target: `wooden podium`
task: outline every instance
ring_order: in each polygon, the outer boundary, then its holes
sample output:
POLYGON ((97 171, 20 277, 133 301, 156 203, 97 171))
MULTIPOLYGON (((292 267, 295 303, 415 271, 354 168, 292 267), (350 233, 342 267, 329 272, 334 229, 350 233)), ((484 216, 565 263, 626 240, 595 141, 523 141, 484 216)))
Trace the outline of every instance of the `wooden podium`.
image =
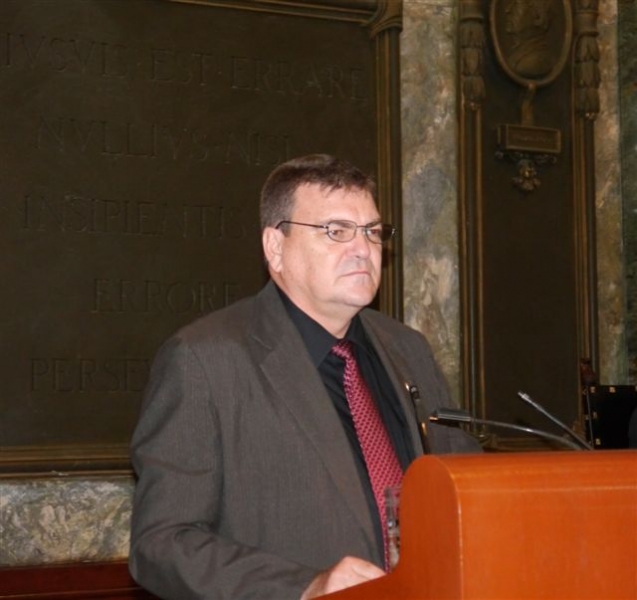
POLYGON ((452 456, 426 456, 419 459, 409 468, 403 483, 400 511, 401 547, 399 564, 390 575, 325 597, 331 600, 506 599, 571 599, 584 600, 637 599, 637 450, 609 450, 605 451, 558 452, 452 456))

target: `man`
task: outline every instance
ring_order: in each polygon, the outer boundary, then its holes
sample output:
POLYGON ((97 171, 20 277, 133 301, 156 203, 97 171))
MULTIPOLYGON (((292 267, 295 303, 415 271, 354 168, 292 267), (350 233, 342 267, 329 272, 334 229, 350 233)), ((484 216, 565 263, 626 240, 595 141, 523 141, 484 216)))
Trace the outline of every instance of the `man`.
MULTIPOLYGON (((392 238, 394 227, 382 224, 374 199, 374 182, 350 164, 322 154, 292 160, 275 169, 264 186, 261 199, 262 241, 271 280, 258 295, 199 319, 164 344, 155 359, 132 446, 132 459, 138 478, 133 511, 130 568, 139 583, 162 598, 305 600, 384 575, 387 533, 373 479, 349 404, 352 378, 344 374, 350 363, 331 349, 343 337, 351 342, 368 391, 372 394, 388 446, 382 452, 401 471, 423 450, 407 386, 419 390, 428 411, 448 401, 444 380, 422 335, 366 306, 372 301, 380 284, 382 243, 392 238)), ((475 451, 478 447, 459 431, 430 425, 428 444, 434 452, 475 451)))

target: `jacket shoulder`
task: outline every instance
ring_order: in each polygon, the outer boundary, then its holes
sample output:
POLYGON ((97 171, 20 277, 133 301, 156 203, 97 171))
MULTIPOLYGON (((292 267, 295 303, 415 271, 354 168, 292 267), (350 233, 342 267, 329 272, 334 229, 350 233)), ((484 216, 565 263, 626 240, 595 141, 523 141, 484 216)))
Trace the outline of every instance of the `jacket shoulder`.
POLYGON ((179 340, 194 346, 208 342, 212 339, 218 340, 235 338, 240 339, 245 336, 246 328, 253 310, 254 298, 249 297, 237 301, 228 306, 201 316, 177 329, 169 338, 169 340, 179 340))
POLYGON ((361 313, 362 322, 369 327, 376 333, 380 335, 384 334, 389 336, 397 342, 402 341, 406 343, 413 343, 429 345, 424 335, 419 331, 405 324, 390 316, 373 309, 366 308, 361 313))

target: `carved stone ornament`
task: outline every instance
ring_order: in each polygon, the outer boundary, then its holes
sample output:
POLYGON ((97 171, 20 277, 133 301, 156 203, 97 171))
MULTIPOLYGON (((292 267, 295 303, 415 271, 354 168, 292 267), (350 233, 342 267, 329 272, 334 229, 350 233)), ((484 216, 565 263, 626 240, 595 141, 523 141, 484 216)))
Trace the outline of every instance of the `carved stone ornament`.
POLYGON ((538 166, 546 164, 555 164, 556 160, 556 156, 551 154, 533 154, 526 152, 518 152, 512 151, 508 152, 496 151, 496 158, 503 159, 508 159, 516 163, 517 175, 512 178, 512 183, 521 191, 527 193, 534 191, 541 186, 541 181, 538 176, 538 166))
POLYGON ((541 164, 554 163, 560 151, 560 131, 534 126, 533 100, 538 89, 548 85, 557 79, 568 61, 573 30, 571 6, 569 0, 490 0, 490 27, 493 44, 498 62, 508 77, 526 90, 520 106, 520 125, 503 124, 498 126, 498 141, 499 149, 495 158, 508 158, 517 162, 518 176, 512 178, 512 184, 525 193, 533 192, 540 184, 536 168, 541 164), (515 132, 515 142, 511 143, 511 132, 515 132))
POLYGON ((562 71, 568 59, 572 35, 572 14, 569 0, 492 0, 490 7, 490 27, 497 60, 507 75, 517 83, 527 89, 531 86, 538 88, 548 85, 556 79, 562 71))

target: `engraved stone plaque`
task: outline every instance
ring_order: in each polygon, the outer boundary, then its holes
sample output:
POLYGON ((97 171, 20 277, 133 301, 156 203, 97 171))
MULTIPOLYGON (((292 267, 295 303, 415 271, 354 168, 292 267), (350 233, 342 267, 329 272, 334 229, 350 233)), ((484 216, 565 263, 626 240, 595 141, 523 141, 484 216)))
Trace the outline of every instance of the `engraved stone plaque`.
POLYGON ((241 3, 186 3, 167 0, 4 0, 0 5, 0 187, 1 314, 2 334, 0 444, 6 452, 71 449, 90 454, 95 447, 127 447, 152 358, 160 342, 181 325, 258 290, 265 280, 258 221, 258 190, 274 165, 296 155, 319 151, 337 154, 374 173, 376 166, 374 54, 368 31, 358 22, 243 8, 241 3))

